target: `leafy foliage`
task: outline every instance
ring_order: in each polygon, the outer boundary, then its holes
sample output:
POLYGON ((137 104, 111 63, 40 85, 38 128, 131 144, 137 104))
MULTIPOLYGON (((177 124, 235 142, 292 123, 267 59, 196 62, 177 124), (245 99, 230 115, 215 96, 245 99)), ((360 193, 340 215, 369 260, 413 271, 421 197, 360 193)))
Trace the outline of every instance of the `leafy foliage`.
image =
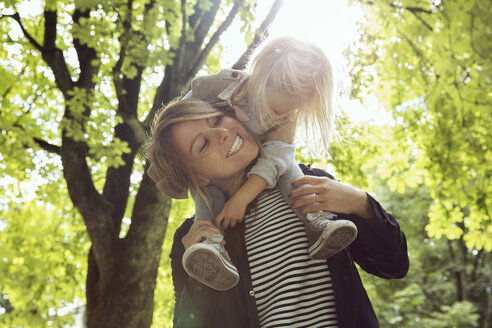
POLYGON ((492 321, 490 282, 491 226, 490 179, 491 174, 490 155, 491 136, 488 132, 492 119, 490 86, 492 64, 489 56, 484 56, 484 51, 490 51, 490 30, 486 25, 491 16, 491 8, 486 1, 405 1, 397 2, 363 2, 366 20, 361 23, 361 42, 352 46, 348 55, 351 66, 353 82, 353 97, 364 99, 374 96, 392 115, 392 121, 381 124, 367 122, 358 124, 346 123, 348 143, 331 151, 338 177, 355 185, 372 190, 388 210, 395 214, 407 236, 411 267, 409 274, 403 281, 383 281, 368 275, 362 276, 383 327, 488 327, 492 321))
POLYGON ((6 310, 8 315, 0 315, 0 325, 5 326, 28 326, 39 327, 72 325, 74 321, 73 314, 81 311, 84 297, 85 274, 87 270, 86 258, 89 247, 89 241, 82 221, 79 215, 72 210, 68 210, 49 205, 44 208, 38 202, 27 202, 16 208, 2 211, 0 216, 6 227, 0 234, 0 253, 2 257, 0 264, 0 274, 3 278, 0 285, 0 289, 4 299, 9 300, 9 306, 6 310))
MULTIPOLYGON (((492 137, 488 131, 492 123, 492 95, 490 91, 492 68, 490 56, 484 55, 491 51, 490 35, 487 25, 492 13, 487 1, 457 1, 439 2, 406 1, 402 2, 372 4, 367 6, 369 20, 365 25, 367 32, 362 40, 365 48, 358 52, 363 55, 354 64, 359 71, 358 92, 373 81, 367 78, 371 72, 377 72, 377 79, 385 83, 376 83, 373 91, 392 113, 396 124, 394 128, 395 152, 391 154, 394 164, 384 168, 384 175, 391 176, 401 171, 401 165, 408 159, 408 153, 412 154, 412 167, 408 167, 409 174, 424 180, 433 200, 429 215, 430 220, 427 230, 430 236, 454 239, 464 237, 468 247, 492 251, 491 217, 492 203, 488 196, 492 190, 490 180, 492 166, 490 162, 492 137)), ((407 187, 418 181, 406 178, 401 179, 407 187)))

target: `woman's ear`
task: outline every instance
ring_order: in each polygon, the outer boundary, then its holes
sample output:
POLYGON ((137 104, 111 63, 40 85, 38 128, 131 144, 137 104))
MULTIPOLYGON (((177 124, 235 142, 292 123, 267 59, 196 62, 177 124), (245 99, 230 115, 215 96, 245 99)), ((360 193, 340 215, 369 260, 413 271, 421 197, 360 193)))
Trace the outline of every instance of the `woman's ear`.
POLYGON ((199 186, 203 187, 209 184, 210 182, 210 180, 202 176, 198 176, 198 182, 199 186))

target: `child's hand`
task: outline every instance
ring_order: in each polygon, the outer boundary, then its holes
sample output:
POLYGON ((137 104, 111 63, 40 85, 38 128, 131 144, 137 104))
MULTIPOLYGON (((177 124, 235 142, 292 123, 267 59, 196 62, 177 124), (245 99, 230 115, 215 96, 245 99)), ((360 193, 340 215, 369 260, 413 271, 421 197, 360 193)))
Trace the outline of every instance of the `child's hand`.
POLYGON ((246 209, 247 204, 243 204, 245 203, 239 199, 232 198, 228 200, 225 204, 223 208, 217 216, 215 221, 217 226, 225 229, 229 227, 235 227, 237 223, 243 220, 246 209))

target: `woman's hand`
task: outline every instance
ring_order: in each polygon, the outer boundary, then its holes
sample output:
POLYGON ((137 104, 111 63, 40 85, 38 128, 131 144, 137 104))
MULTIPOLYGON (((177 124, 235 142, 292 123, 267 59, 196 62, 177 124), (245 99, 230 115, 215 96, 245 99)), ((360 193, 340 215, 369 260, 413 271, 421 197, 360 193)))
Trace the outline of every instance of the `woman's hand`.
POLYGON ((291 205, 294 209, 299 209, 302 214, 324 211, 333 212, 344 214, 354 214, 360 217, 368 219, 373 218, 375 214, 365 192, 352 186, 344 184, 326 177, 305 176, 296 180, 293 184, 294 189, 288 197, 293 201, 291 205))
MULTIPOLYGON (((182 238, 182 242, 186 250, 187 249, 194 244, 201 242, 208 236, 211 236, 219 234, 222 235, 219 229, 209 221, 205 220, 195 220, 193 224, 187 234, 182 238)), ((225 240, 221 242, 225 245, 225 240)))

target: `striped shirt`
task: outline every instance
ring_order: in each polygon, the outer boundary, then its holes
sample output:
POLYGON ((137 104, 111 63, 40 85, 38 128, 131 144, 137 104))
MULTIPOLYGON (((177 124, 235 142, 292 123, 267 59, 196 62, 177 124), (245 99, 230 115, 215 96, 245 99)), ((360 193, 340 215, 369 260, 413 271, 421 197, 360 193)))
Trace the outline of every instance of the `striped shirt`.
POLYGON ((261 327, 338 327, 336 314, 334 294, 329 271, 325 260, 313 260, 308 257, 306 234, 302 223, 282 197, 279 189, 275 188, 264 193, 259 197, 256 210, 245 216, 246 229, 245 238, 248 259, 250 266, 252 281, 261 327))

